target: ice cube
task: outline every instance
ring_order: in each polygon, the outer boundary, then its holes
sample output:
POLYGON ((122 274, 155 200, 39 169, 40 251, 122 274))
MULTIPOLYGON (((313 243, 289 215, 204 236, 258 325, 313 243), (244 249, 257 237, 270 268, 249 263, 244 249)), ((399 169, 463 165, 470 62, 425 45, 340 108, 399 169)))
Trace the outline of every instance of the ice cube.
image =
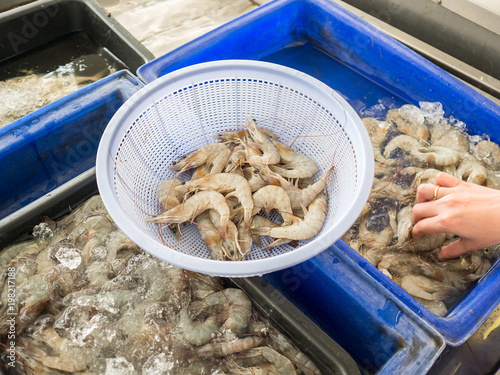
POLYGON ((72 270, 77 268, 81 264, 82 260, 80 253, 76 248, 67 247, 62 245, 55 254, 55 258, 64 266, 72 270))
POLYGON ((425 118, 429 123, 434 124, 440 123, 444 121, 444 111, 441 103, 437 102, 419 102, 420 109, 422 113, 425 118))
POLYGON ((115 358, 106 358, 106 366, 105 375, 133 375, 135 374, 134 370, 134 366, 123 357, 119 357, 115 358))
POLYGON ((142 374, 159 375, 170 375, 175 363, 175 361, 171 359, 168 359, 165 353, 159 353, 161 354, 151 356, 147 359, 142 368, 142 374))
POLYGON ((376 119, 381 120, 385 119, 386 111, 386 107, 382 104, 379 103, 370 107, 366 108, 360 110, 360 116, 363 117, 372 117, 376 119))

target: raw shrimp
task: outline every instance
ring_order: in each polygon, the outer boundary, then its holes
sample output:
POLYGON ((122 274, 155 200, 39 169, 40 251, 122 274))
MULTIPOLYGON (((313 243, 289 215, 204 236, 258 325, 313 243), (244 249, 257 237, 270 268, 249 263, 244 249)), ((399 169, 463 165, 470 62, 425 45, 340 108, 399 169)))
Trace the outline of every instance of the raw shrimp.
POLYGON ((254 207, 252 215, 259 213, 261 209, 265 211, 266 215, 269 216, 271 210, 277 210, 283 219, 283 225, 287 226, 297 222, 298 218, 293 215, 290 198, 283 188, 273 185, 266 185, 254 193, 252 197, 254 202, 254 207))
POLYGON ((100 196, 101 195, 95 195, 90 198, 78 209, 74 211, 67 216, 58 223, 58 228, 63 227, 80 224, 85 218, 92 216, 105 216, 110 219, 109 215, 100 196))
POLYGON ((266 227, 277 227, 280 225, 265 217, 258 215, 256 215, 252 217, 252 222, 250 228, 250 233, 253 241, 260 247, 262 246, 260 239, 260 236, 254 233, 253 232, 254 229, 266 227))
POLYGON ((251 227, 246 226, 241 222, 237 225, 238 231, 238 244, 240 251, 240 256, 238 260, 244 259, 246 255, 250 252, 253 242, 253 240, 251 232, 251 227))
POLYGON ((447 314, 448 310, 445 305, 443 301, 437 300, 430 300, 414 296, 414 298, 426 308, 433 313, 438 316, 444 317, 447 314))
POLYGON ((463 160, 458 167, 455 174, 457 178, 463 179, 467 178, 467 181, 476 184, 483 185, 487 177, 487 171, 483 164, 476 160, 463 160))
POLYGON ((468 153, 469 149, 469 143, 465 134, 458 128, 454 126, 447 123, 439 123, 434 125, 431 129, 431 145, 436 146, 448 147, 453 149, 458 152, 462 155, 468 153))
POLYGON ((485 163, 488 167, 496 171, 500 171, 500 146, 493 142, 485 140, 477 143, 476 145, 471 147, 471 151, 476 158, 480 161, 485 163))
POLYGON ((286 357, 302 371, 306 375, 321 375, 321 371, 317 367, 307 356, 294 345, 290 341, 290 340, 273 327, 268 330, 269 336, 270 345, 273 349, 282 354, 286 357))
POLYGON ((40 250, 38 244, 36 240, 29 241, 24 241, 10 246, 6 248, 0 252, 0 269, 3 270, 7 269, 9 265, 18 255, 23 254, 23 256, 27 255, 31 255, 36 253, 40 250))
POLYGON ((227 164, 224 170, 224 172, 230 173, 236 171, 234 170, 240 169, 243 164, 244 164, 246 156, 245 147, 243 144, 239 144, 233 149, 227 162, 227 164))
POLYGON ((395 137, 390 141, 389 141, 384 150, 383 156, 387 159, 391 158, 391 153, 398 148, 408 153, 412 153, 415 152, 422 147, 422 143, 413 137, 408 135, 400 135, 395 137))
POLYGON ((183 183, 178 179, 168 179, 161 182, 159 186, 157 191, 158 199, 164 211, 166 211, 178 205, 183 201, 183 197, 175 188, 183 183))
POLYGON ((224 233, 226 232, 229 220, 230 212, 225 199, 223 195, 215 191, 207 190, 197 193, 179 205, 155 217, 150 218, 146 218, 146 222, 163 224, 180 223, 192 220, 204 211, 211 209, 216 210, 220 215, 219 232, 224 233))
POLYGON ((399 284, 402 276, 409 274, 414 274, 419 272, 419 264, 423 263, 422 259, 415 254, 410 252, 401 252, 394 248, 393 251, 388 250, 383 254, 377 267, 381 271, 394 281, 399 284))
POLYGON ((196 222, 198 225, 198 230, 203 239, 205 244, 211 255, 213 259, 218 260, 224 260, 230 257, 230 254, 226 253, 222 245, 221 240, 222 240, 220 235, 214 226, 207 211, 205 211, 196 217, 196 222))
MULTIPOLYGON (((210 174, 210 171, 207 165, 208 164, 202 164, 194 169, 193 173, 192 171, 191 179, 195 179, 203 177, 206 175, 210 174)), ((181 182, 180 179, 179 182, 181 182)))
POLYGON ((410 184, 407 188, 395 183, 393 178, 388 179, 386 178, 374 182, 371 194, 370 199, 374 200, 378 200, 386 198, 391 198, 395 199, 399 201, 404 201, 407 197, 415 192, 414 187, 410 184))
POLYGON ((381 145, 386 141, 387 135, 389 131, 393 130, 393 127, 391 123, 383 121, 381 122, 374 118, 367 117, 362 119, 364 125, 370 137, 374 154, 374 157, 376 161, 385 165, 390 164, 395 164, 392 160, 385 158, 382 154, 381 149, 381 145))
POLYGON ((421 162, 428 162, 440 166, 446 166, 456 164, 460 159, 460 153, 454 149, 447 147, 433 146, 426 147, 420 148, 411 152, 411 155, 421 162))
POLYGON ((111 261, 117 257, 118 253, 125 249, 131 249, 134 251, 138 251, 139 247, 126 236, 122 231, 118 230, 114 230, 108 234, 103 238, 108 253, 106 257, 107 261, 111 261))
POLYGON ((261 170, 271 182, 275 182, 284 189, 290 198, 292 210, 300 209, 302 206, 307 207, 315 200, 318 195, 326 186, 329 178, 335 167, 333 166, 327 170, 320 180, 304 189, 300 189, 296 186, 278 174, 267 170, 261 170))
POLYGON ((400 248, 404 251, 419 252, 423 252, 430 251, 442 246, 446 239, 447 235, 448 234, 442 233, 435 234, 425 235, 417 239, 411 238, 400 248))
POLYGON ((213 137, 227 143, 238 144, 246 143, 249 139, 250 135, 247 129, 239 129, 241 130, 223 132, 213 137))
POLYGON ((397 232, 398 245, 401 246, 408 240, 411 234, 411 231, 413 227, 412 214, 412 206, 407 206, 399 210, 397 214, 397 223, 398 227, 397 232))
POLYGON ((49 356, 40 348, 33 347, 27 352, 31 355, 45 366, 62 371, 69 372, 77 372, 84 371, 88 366, 87 360, 89 360, 81 350, 77 347, 70 347, 67 339, 62 338, 51 328, 46 328, 38 337, 50 348, 52 352, 56 352, 58 356, 49 356))
POLYGON ((413 184, 415 188, 419 186, 422 183, 426 182, 430 183, 434 183, 436 177, 441 171, 437 169, 432 168, 428 168, 424 170, 420 172, 419 172, 415 175, 415 179, 413 184))
POLYGON ((422 275, 416 275, 410 274, 408 275, 404 275, 401 280, 401 287, 410 294, 410 295, 429 300, 444 300, 450 297, 458 294, 458 290, 450 285, 443 283, 422 275))
POLYGON ((419 139, 426 140, 430 137, 429 131, 425 123, 425 118, 420 109, 414 105, 406 104, 397 109, 389 110, 386 117, 386 121, 394 123, 399 131, 404 134, 415 134, 419 139))
MULTIPOLYGON (((227 224, 227 230, 226 235, 222 237, 222 244, 223 250, 226 255, 228 259, 234 260, 238 259, 240 254, 240 250, 238 238, 238 230, 236 226, 233 222, 229 220, 227 224)), ((221 221, 220 214, 216 211, 210 209, 209 214, 212 223, 217 223, 221 221)))
MULTIPOLYGON (((367 225, 368 217, 367 217, 360 221, 359 228, 359 233, 361 244, 369 247, 375 249, 382 249, 389 245, 392 241, 394 234, 393 225, 389 225, 389 221, 385 227, 379 231, 375 230, 368 230, 367 225)), ((392 218, 392 214, 390 217, 392 218)))
POLYGON ((281 375, 294 375, 297 373, 293 364, 289 359, 275 350, 267 346, 259 346, 240 353, 237 357, 237 362, 243 363, 246 367, 230 365, 231 374, 248 375, 254 374, 281 375))
POLYGON ((217 332, 219 330, 220 324, 217 316, 213 315, 208 316, 204 321, 196 323, 192 322, 189 317, 187 309, 183 309, 180 311, 179 326, 182 331, 182 335, 185 340, 191 344, 198 346, 208 343, 217 332))
POLYGON ((231 150, 223 143, 212 143, 198 149, 188 154, 183 156, 181 160, 175 162, 169 169, 173 171, 178 171, 181 173, 192 168, 195 168, 203 164, 207 164, 207 169, 210 170, 210 174, 216 174, 223 171, 227 163, 231 150))
MULTIPOLYGON (((188 181, 185 183, 175 188, 183 194, 184 194, 191 190, 198 189, 206 190, 210 189, 220 193, 227 193, 226 198, 232 197, 232 196, 236 197, 243 207, 244 223, 248 225, 252 216, 253 204, 251 188, 245 178, 233 173, 218 173, 220 174, 211 175, 195 180, 188 181)), ((227 202, 223 203, 227 208, 227 202)), ((185 205, 187 201, 183 204, 185 205)))
POLYGON ((245 331, 248 325, 249 320, 252 313, 252 305, 250 299, 242 290, 234 288, 226 288, 226 289, 211 294, 201 301, 193 302, 191 306, 193 310, 201 311, 214 306, 223 307, 226 312, 224 315, 226 319, 222 327, 236 333, 241 333, 245 331))
POLYGON ((272 140, 280 156, 280 165, 270 165, 268 168, 286 178, 309 178, 313 176, 317 173, 318 169, 314 160, 303 154, 295 151, 277 140, 272 140))
POLYGON ((194 349, 195 355, 202 357, 220 357, 242 352, 243 351, 247 350, 260 345, 264 340, 263 338, 256 336, 249 336, 237 339, 233 341, 225 342, 209 343, 194 349))
POLYGON ((327 198, 325 193, 319 193, 317 196, 307 209, 303 206, 304 218, 302 219, 298 218, 292 225, 275 227, 261 228, 256 228, 252 230, 253 233, 259 235, 264 235, 279 239, 304 240, 313 237, 320 231, 323 226, 324 221, 326 217, 327 203, 327 198))
POLYGON ((248 117, 246 118, 248 131, 253 142, 246 142, 246 160, 249 164, 259 166, 266 166, 279 163, 280 159, 280 155, 270 138, 259 128, 254 120, 248 117))
POLYGON ((266 180, 262 177, 260 173, 260 169, 255 168, 251 166, 249 167, 245 167, 243 170, 244 176, 247 180, 247 181, 250 186, 252 193, 267 185, 267 184, 266 180))

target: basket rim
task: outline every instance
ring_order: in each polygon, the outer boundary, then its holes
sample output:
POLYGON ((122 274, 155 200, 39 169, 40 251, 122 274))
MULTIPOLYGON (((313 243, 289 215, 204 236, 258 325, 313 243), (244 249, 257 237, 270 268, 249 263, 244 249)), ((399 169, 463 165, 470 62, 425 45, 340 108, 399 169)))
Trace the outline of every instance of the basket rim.
POLYGON ((239 277, 256 276, 290 267, 307 260, 325 250, 343 235, 354 224, 343 219, 348 215, 358 217, 369 196, 373 180, 374 168, 374 161, 372 147, 368 134, 360 118, 354 110, 340 94, 316 78, 295 69, 272 63, 250 60, 219 60, 188 66, 167 74, 148 84, 137 92, 122 105, 109 122, 102 136, 98 149, 96 161, 96 175, 98 188, 103 202, 115 224, 137 245, 152 255, 176 266, 194 271, 208 274, 212 276, 239 277), (154 93, 166 86, 175 84, 177 80, 188 77, 194 73, 198 74, 216 69, 222 71, 253 69, 266 71, 290 79, 299 80, 313 88, 329 95, 344 107, 346 115, 355 125, 355 130, 362 149, 360 163, 361 173, 356 176, 359 180, 349 212, 340 213, 341 216, 334 227, 318 235, 310 242, 288 252, 267 258, 241 261, 220 261, 188 255, 152 240, 146 233, 142 232, 123 210, 117 200, 114 192, 113 169, 109 162, 111 145, 117 138, 122 139, 123 134, 118 132, 122 119, 133 116, 142 103, 155 100, 154 93))

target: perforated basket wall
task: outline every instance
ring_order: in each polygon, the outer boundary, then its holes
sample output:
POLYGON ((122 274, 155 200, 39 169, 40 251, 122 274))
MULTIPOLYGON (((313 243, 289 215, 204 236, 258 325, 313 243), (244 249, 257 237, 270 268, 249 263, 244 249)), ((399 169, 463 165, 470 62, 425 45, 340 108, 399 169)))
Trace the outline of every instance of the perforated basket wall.
MULTIPOLYGON (((227 60, 196 65, 173 72, 146 86, 124 104, 112 119, 102 137, 97 156, 97 181, 104 203, 118 226, 138 245, 155 256, 186 269, 222 276, 243 276, 258 275, 291 266, 318 254, 336 241, 348 230, 359 214, 369 195, 373 173, 373 156, 369 139, 362 122, 350 106, 333 90, 316 79, 295 70, 274 64, 253 61, 227 60), (246 260, 239 262, 225 262, 212 260, 194 224, 183 225, 180 243, 166 226, 146 223, 145 218, 161 213, 157 195, 158 185, 165 179, 176 177, 168 168, 185 154, 217 140, 213 137, 222 132, 245 128, 247 115, 256 119, 258 124, 274 131, 284 143, 314 159, 319 167, 315 180, 319 179, 330 166, 334 165, 334 171, 328 183, 328 210, 325 224, 317 236, 302 242, 296 249, 286 245, 262 251, 254 245, 246 260)), ((190 175, 186 172, 179 178, 188 179, 190 175)))

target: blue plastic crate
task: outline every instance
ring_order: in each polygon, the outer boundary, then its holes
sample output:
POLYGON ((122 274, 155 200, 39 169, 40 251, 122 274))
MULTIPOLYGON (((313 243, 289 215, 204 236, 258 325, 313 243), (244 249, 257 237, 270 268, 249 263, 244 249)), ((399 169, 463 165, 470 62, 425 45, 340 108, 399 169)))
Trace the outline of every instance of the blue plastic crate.
MULTIPOLYGON (((319 79, 342 94, 349 103, 357 110, 377 104, 379 99, 390 98, 397 107, 406 103, 416 104, 420 101, 441 102, 447 117, 451 115, 467 124, 470 134, 489 134, 494 142, 500 142, 500 132, 496 126, 500 121, 500 108, 495 104, 465 84, 361 19, 331 1, 325 0, 278 0, 269 3, 139 68, 138 75, 147 82, 182 67, 202 62, 225 59, 251 59, 272 62, 291 67, 309 74, 319 79)), ((337 241, 336 246, 357 263, 359 267, 440 332, 450 345, 459 345, 465 341, 500 302, 500 261, 496 262, 488 273, 471 288, 462 300, 455 305, 445 317, 439 317, 429 311, 342 241, 337 241)), ((330 276, 332 284, 337 276, 333 272, 330 276)), ((314 262, 321 272, 321 262, 314 262)), ((324 298, 336 298, 333 294, 324 298)))
POLYGON ((44 107, 0 129, 0 212, 0 219, 23 207, 95 165, 96 153, 101 136, 108 122, 121 105, 145 84, 127 70, 122 70, 44 107))
POLYGON ((432 328, 382 286, 375 284, 370 276, 359 271, 358 265, 335 246, 308 261, 285 270, 265 275, 266 279, 289 299, 350 354, 357 363, 362 374, 425 374, 430 368, 445 345, 444 338, 432 328))

